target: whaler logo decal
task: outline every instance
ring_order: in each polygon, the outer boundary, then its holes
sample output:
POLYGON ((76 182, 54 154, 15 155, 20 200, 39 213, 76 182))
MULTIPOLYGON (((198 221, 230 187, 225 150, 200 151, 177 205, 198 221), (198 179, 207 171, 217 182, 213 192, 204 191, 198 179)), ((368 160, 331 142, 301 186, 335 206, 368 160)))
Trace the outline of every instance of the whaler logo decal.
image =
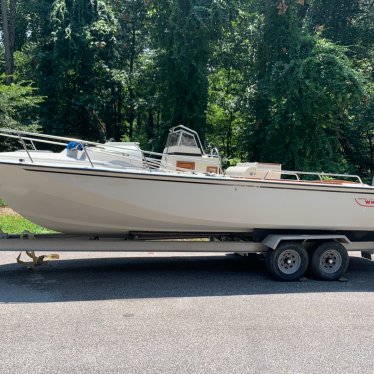
POLYGON ((361 206, 370 207, 374 207, 374 199, 372 198, 355 198, 355 201, 361 206))

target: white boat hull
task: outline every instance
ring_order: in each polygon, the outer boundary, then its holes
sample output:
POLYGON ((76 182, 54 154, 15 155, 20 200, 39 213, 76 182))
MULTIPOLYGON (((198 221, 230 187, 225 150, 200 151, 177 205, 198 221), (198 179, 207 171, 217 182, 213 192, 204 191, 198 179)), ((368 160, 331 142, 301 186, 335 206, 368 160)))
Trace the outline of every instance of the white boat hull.
POLYGON ((98 169, 39 166, 28 164, 0 163, 0 195, 10 207, 34 223, 56 231, 72 234, 102 236, 124 236, 130 231, 249 232, 256 228, 274 229, 353 230, 374 231, 374 188, 369 186, 329 186, 277 181, 258 181, 216 177, 176 174, 122 171, 107 171, 98 169))

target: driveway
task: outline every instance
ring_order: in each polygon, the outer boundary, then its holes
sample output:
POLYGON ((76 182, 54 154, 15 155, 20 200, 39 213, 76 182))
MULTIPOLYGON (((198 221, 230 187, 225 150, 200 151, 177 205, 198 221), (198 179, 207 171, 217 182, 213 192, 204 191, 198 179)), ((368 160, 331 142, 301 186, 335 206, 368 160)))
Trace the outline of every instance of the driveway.
POLYGON ((16 253, 0 252, 0 373, 60 374, 91 373, 151 374, 160 373, 222 373, 226 374, 243 373, 317 373, 373 373, 374 367, 374 263, 352 253, 346 283, 317 281, 282 283, 269 278, 263 261, 228 254, 76 253, 60 253, 61 260, 53 260, 53 267, 39 267, 32 272, 15 263, 16 253))

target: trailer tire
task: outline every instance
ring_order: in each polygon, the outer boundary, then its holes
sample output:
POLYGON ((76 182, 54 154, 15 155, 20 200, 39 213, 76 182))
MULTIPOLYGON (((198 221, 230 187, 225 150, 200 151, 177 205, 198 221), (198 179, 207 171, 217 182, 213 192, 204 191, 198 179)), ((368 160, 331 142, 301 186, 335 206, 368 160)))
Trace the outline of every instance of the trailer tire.
POLYGON ((326 280, 330 281, 339 279, 345 272, 348 266, 349 262, 349 257, 347 251, 343 245, 335 241, 328 241, 316 246, 312 250, 310 254, 310 269, 314 276, 322 280, 326 280))
POLYGON ((275 250, 269 249, 266 254, 266 266, 271 276, 278 280, 287 281, 291 281, 299 279, 302 277, 308 268, 309 260, 308 254, 306 250, 300 243, 293 241, 284 241, 279 244, 275 250))

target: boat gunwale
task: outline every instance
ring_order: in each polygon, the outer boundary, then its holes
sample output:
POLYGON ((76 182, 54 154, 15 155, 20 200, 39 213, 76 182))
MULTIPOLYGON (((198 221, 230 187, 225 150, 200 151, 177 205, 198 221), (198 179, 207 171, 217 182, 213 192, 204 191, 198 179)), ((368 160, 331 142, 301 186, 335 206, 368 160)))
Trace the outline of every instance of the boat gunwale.
POLYGON ((357 193, 374 194, 374 187, 369 185, 335 184, 313 183, 313 181, 268 180, 258 179, 223 177, 216 175, 208 176, 188 174, 187 173, 151 172, 144 170, 116 170, 97 168, 64 166, 58 165, 29 164, 9 161, 0 161, 0 165, 21 166, 25 171, 78 175, 94 176, 99 177, 126 178, 165 182, 195 183, 239 187, 270 188, 278 188, 300 190, 322 192, 357 193), (101 175, 98 173, 110 173, 113 175, 101 175), (155 177, 163 177, 163 179, 155 179, 155 177), (170 178, 176 178, 180 180, 170 180, 170 178), (256 187, 253 183, 260 185, 256 187), (54 169, 50 171, 44 169, 54 169), (37 170, 38 167, 43 170, 37 170), (305 188, 296 188, 301 186, 305 188), (314 189, 309 188, 314 186, 314 189), (343 189, 347 191, 340 191, 343 189), (60 171, 55 170, 60 169, 60 171))

